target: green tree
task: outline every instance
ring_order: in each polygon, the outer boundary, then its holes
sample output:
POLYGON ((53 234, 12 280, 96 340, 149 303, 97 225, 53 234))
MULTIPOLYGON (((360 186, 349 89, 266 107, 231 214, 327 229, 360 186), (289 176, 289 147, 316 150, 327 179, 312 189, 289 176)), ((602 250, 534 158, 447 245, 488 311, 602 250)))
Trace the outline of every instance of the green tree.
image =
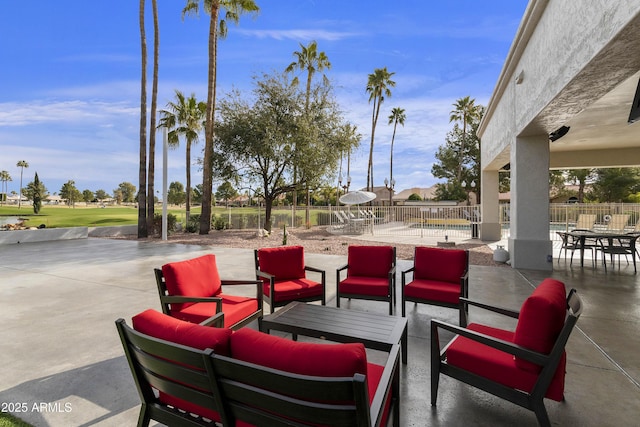
POLYGON ((33 208, 34 214, 39 214, 42 206, 42 200, 45 195, 46 190, 40 181, 37 172, 35 174, 33 185, 34 183, 34 190, 32 194, 33 208))
MULTIPOLYGON (((476 200, 480 200, 480 141, 476 134, 477 129, 484 113, 484 106, 476 106, 477 114, 469 124, 468 131, 463 130, 458 123, 454 123, 454 128, 446 135, 445 144, 439 147, 435 155, 438 162, 434 163, 431 170, 432 174, 437 178, 445 179, 447 183, 438 183, 436 187, 435 200, 454 200, 459 201, 468 200, 469 192, 475 192, 476 200)), ((502 176, 501 181, 506 178, 502 176)))
POLYGON ((407 200, 412 201, 422 201, 422 199, 420 195, 416 193, 412 193, 408 198, 407 200))
POLYGON ((17 162, 16 166, 21 168, 20 180, 19 195, 18 204, 18 208, 22 207, 21 206, 22 192, 22 186, 23 172, 24 168, 28 168, 29 164, 24 160, 21 160, 17 162))
POLYGON ((67 205, 71 207, 75 207, 75 203, 82 200, 82 194, 75 185, 75 181, 69 180, 64 184, 59 192, 60 197, 66 200, 67 205))
POLYGON ((6 202, 6 200, 8 189, 8 181, 12 181, 12 179, 9 172, 5 170, 1 170, 3 171, 0 171, 0 182, 2 182, 2 187, 0 190, 0 205, 2 202, 6 202))
MULTIPOLYGON (((306 71, 305 107, 304 111, 308 120, 309 106, 311 95, 311 87, 314 74, 323 70, 331 68, 331 64, 325 52, 318 52, 316 41, 312 41, 306 47, 300 43, 301 50, 292 52, 297 61, 293 61, 285 70, 286 73, 292 73, 297 69, 302 71, 306 71)), ((305 223, 309 225, 309 207, 310 203, 309 196, 309 184, 307 181, 306 190, 307 197, 306 210, 306 218, 305 223)), ((297 182, 297 162, 294 166, 293 178, 294 184, 297 182)), ((297 202, 297 190, 296 194, 293 198, 294 212, 297 202)), ((323 74, 324 85, 329 86, 328 78, 323 74)), ((299 81, 296 75, 292 81, 292 84, 297 85, 299 81)), ((297 145, 294 150, 298 151, 297 145)))
POLYGON ((129 203, 133 203, 136 199, 136 187, 132 184, 128 182, 123 182, 119 184, 118 188, 114 190, 114 198, 117 190, 121 198, 120 202, 129 203))
POLYGON ((220 152, 217 157, 221 164, 219 170, 227 170, 227 180, 234 173, 246 183, 262 188, 265 204, 265 229, 270 230, 271 208, 280 195, 290 192, 295 188, 292 178, 293 163, 298 162, 297 166, 304 183, 309 182, 314 189, 322 181, 322 177, 333 173, 341 152, 346 151, 351 140, 342 138, 344 126, 340 111, 327 92, 331 89, 324 86, 316 86, 313 90, 309 111, 314 120, 308 121, 303 113, 305 94, 289 83, 285 75, 275 74, 256 81, 251 103, 247 102, 238 91, 234 91, 220 101, 220 117, 216 132, 220 152), (296 144, 300 152, 300 157, 296 156, 296 144))
POLYGON ((39 198, 40 207, 43 199, 47 196, 48 192, 46 188, 43 183, 39 179, 38 174, 36 173, 33 181, 27 184, 27 186, 23 189, 23 193, 27 198, 29 200, 33 201, 34 207, 34 214, 39 212, 35 212, 36 204, 39 198))
MULTIPOLYGON (((475 104, 475 99, 471 99, 469 96, 459 99, 453 104, 454 108, 450 113, 450 122, 462 122, 462 133, 463 137, 459 139, 459 143, 464 144, 459 149, 459 159, 456 171, 456 178, 459 183, 462 178, 462 169, 463 171, 465 161, 464 154, 467 148, 464 146, 469 138, 467 138, 467 130, 469 126, 476 122, 478 122, 484 111, 483 107, 480 107, 475 104)), ((475 134, 475 129, 473 133, 475 134)))
POLYGON ((229 181, 224 181, 220 186, 219 185, 215 194, 216 199, 223 200, 228 207, 228 201, 233 198, 237 197, 238 193, 237 191, 229 181))
POLYGON ((197 143, 199 139, 199 135, 203 128, 205 114, 207 106, 205 102, 198 102, 194 94, 187 98, 179 90, 175 90, 175 95, 176 101, 167 103, 167 109, 160 112, 162 116, 159 127, 165 127, 169 130, 168 137, 168 142, 169 146, 175 148, 179 146, 179 142, 180 136, 184 137, 185 142, 186 160, 186 221, 189 222, 191 201, 191 150, 192 144, 197 143))
MULTIPOLYGON (((207 103, 205 129, 205 143, 203 163, 203 195, 199 234, 208 234, 211 228, 211 216, 214 156, 214 113, 216 109, 216 83, 217 61, 217 44, 218 38, 224 39, 227 34, 227 21, 238 23, 241 15, 246 12, 257 13, 259 8, 253 0, 203 0, 204 8, 210 16, 208 47, 208 60, 207 103), (225 18, 218 22, 221 9, 225 10, 225 18)), ((182 13, 183 17, 188 14, 198 14, 200 0, 188 0, 182 13)))
POLYGON ((90 190, 89 189, 85 189, 82 193, 82 198, 84 202, 89 203, 93 201, 95 197, 94 193, 90 190))
POLYGON ((182 183, 175 181, 170 183, 167 195, 167 202, 174 205, 182 205, 186 199, 186 195, 184 187, 182 183))
POLYGON ((95 196, 97 200, 101 202, 106 199, 109 198, 109 194, 105 191, 101 189, 100 189, 96 191, 95 196))
POLYGON ((585 189, 586 185, 589 180, 593 179, 595 171, 594 169, 573 169, 567 171, 567 176, 570 181, 578 184, 579 188, 577 197, 578 199, 578 203, 584 203, 585 195, 585 189))
MULTIPOLYGON (((392 186, 394 185, 393 170, 393 150, 397 124, 404 125, 406 118, 405 110, 396 106, 392 111, 388 118, 388 123, 390 126, 393 122, 394 127, 392 136, 390 152, 390 175, 389 179, 392 186)), ((392 195, 390 191, 390 207, 392 204, 392 195)))
POLYGON ((368 165, 367 178, 367 191, 373 190, 373 154, 375 131, 379 115, 381 105, 384 101, 386 97, 391 97, 392 94, 390 88, 395 86, 396 83, 390 79, 396 72, 389 72, 385 66, 384 68, 374 69, 373 73, 369 75, 366 90, 370 95, 369 102, 373 102, 372 121, 371 137, 370 144, 368 165))
POLYGON ((603 203, 617 203, 631 201, 631 195, 640 191, 640 168, 607 168, 605 169, 596 169, 595 178, 589 195, 591 199, 603 203))

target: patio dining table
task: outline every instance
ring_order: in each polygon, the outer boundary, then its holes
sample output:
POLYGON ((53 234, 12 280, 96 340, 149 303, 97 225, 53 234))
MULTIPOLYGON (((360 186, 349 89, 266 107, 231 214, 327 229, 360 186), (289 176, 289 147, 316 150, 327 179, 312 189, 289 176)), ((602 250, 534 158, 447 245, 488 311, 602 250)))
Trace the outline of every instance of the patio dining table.
POLYGON ((636 268, 636 242, 640 235, 637 233, 631 233, 591 230, 576 230, 568 232, 569 235, 579 240, 580 258, 581 267, 584 267, 584 251, 587 246, 587 239, 593 240, 592 246, 595 250, 594 266, 597 262, 597 251, 600 250, 603 252, 603 260, 606 272, 606 254, 610 254, 613 264, 613 255, 631 255, 635 272, 636 268), (617 241, 617 246, 613 243, 617 241))

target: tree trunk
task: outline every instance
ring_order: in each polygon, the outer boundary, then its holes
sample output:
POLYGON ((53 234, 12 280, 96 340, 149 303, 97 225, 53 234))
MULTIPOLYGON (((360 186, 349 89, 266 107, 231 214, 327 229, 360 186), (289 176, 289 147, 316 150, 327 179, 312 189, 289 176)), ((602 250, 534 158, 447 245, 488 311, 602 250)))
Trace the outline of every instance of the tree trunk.
POLYGON ((154 55, 153 76, 152 89, 150 129, 151 133, 149 139, 149 149, 148 172, 147 179, 148 181, 146 223, 147 233, 148 236, 150 230, 153 230, 154 209, 155 205, 154 189, 155 179, 155 153, 156 131, 157 99, 158 83, 159 55, 159 26, 158 19, 157 0, 152 0, 152 4, 154 25, 154 55))
POLYGON ((208 87, 207 104, 205 128, 205 143, 203 165, 203 192, 199 234, 203 235, 208 234, 211 228, 212 181, 213 159, 214 117, 215 110, 216 88, 217 36, 217 26, 219 11, 219 3, 214 1, 211 8, 210 19, 208 51, 209 60, 208 71, 208 87))
POLYGON ((139 151, 139 189, 137 201, 138 201, 138 238, 144 238, 148 236, 146 217, 146 171, 147 167, 146 134, 146 109, 147 105, 146 94, 146 73, 147 55, 145 25, 145 0, 140 0, 139 9, 139 19, 141 42, 141 87, 140 110, 140 128, 139 151))

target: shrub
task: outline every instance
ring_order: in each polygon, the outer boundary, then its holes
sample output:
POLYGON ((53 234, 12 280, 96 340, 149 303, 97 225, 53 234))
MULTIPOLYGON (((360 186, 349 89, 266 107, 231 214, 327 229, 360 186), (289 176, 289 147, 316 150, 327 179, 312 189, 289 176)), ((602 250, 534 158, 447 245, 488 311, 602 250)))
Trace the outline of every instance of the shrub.
MULTIPOLYGON (((162 235, 162 213, 154 213, 153 229, 153 233, 157 235, 162 235)), ((174 214, 168 213, 167 216, 167 230, 169 234, 175 231, 177 222, 177 218, 174 214)))
POLYGON ((227 228, 227 222, 223 216, 215 217, 214 215, 213 220, 213 226, 215 230, 223 230, 227 228))
POLYGON ((195 233, 199 231, 199 227, 200 215, 198 214, 191 214, 187 223, 185 227, 185 231, 189 233, 195 233))

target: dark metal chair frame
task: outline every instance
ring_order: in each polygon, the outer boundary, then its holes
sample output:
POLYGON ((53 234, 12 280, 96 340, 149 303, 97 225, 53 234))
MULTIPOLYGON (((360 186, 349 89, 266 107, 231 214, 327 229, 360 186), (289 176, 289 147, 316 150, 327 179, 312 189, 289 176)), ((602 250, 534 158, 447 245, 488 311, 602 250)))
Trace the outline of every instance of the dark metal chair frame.
MULTIPOLYGON (((202 302, 212 302, 216 303, 216 310, 215 314, 222 313, 222 299, 218 297, 196 297, 172 295, 168 295, 165 279, 161 269, 155 267, 154 271, 162 309, 164 314, 171 315, 170 304, 175 304, 191 302, 197 303, 202 302)), ((230 326, 230 329, 237 330, 256 320, 261 324, 263 313, 262 282, 255 280, 221 280, 222 287, 229 286, 252 285, 256 287, 256 297, 258 305, 258 310, 254 312, 250 315, 230 326)))
MULTIPOLYGON (((567 297, 567 316, 563 327, 550 353, 544 354, 480 333, 436 320, 431 320, 431 405, 436 406, 440 374, 444 374, 468 384, 534 412, 540 426, 551 426, 550 422, 543 400, 549 386, 560 361, 569 337, 582 312, 582 302, 575 289, 571 289, 567 297), (508 387, 447 363, 447 348, 451 342, 441 349, 439 338, 439 329, 445 330, 511 354, 515 356, 534 363, 542 367, 537 380, 531 392, 527 392, 508 387)), ((504 308, 489 305, 466 299, 467 304, 517 319, 520 312, 504 308)))
MULTIPOLYGON (((277 277, 266 272, 260 270, 258 251, 256 248, 254 251, 254 260, 256 272, 256 276, 258 279, 263 278, 269 280, 269 294, 263 293, 263 300, 268 303, 270 307, 270 313, 274 313, 275 308, 287 305, 288 304, 293 301, 311 302, 320 301, 322 305, 326 305, 326 274, 325 270, 309 266, 305 264, 304 269, 306 271, 318 273, 321 275, 321 279, 320 283, 322 287, 322 294, 319 296, 296 298, 280 301, 276 301, 277 292, 275 284, 276 286, 277 277)), ((264 281, 260 280, 260 284, 262 285, 264 281)))
POLYGON ((337 269, 336 274, 336 301, 337 307, 340 307, 340 298, 359 299, 381 301, 385 301, 389 303, 389 315, 393 315, 393 309, 395 305, 396 297, 395 295, 396 291, 396 264, 397 260, 396 255, 396 247, 393 247, 393 258, 392 265, 388 273, 388 277, 389 287, 387 296, 377 296, 361 294, 356 294, 340 292, 341 272, 349 269, 349 263, 337 269))

